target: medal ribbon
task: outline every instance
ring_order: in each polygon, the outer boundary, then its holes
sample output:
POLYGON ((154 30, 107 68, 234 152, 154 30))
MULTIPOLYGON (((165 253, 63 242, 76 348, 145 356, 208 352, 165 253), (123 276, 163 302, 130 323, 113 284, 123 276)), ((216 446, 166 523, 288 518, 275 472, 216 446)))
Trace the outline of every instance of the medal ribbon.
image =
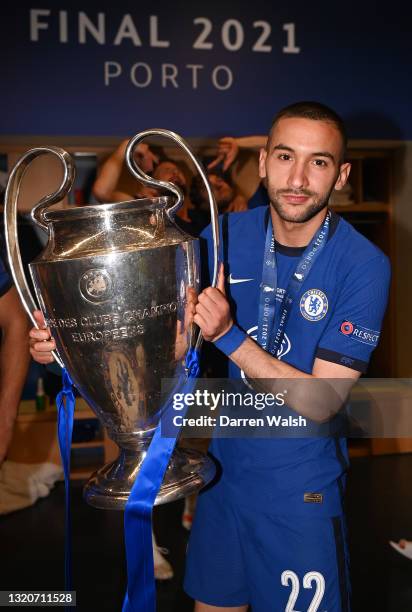
POLYGON ((293 304, 298 296, 305 281, 327 242, 329 232, 331 215, 329 211, 322 225, 306 248, 298 264, 294 273, 290 279, 280 307, 280 316, 279 327, 275 330, 276 299, 278 278, 276 256, 275 239, 272 222, 270 215, 266 236, 259 304, 258 341, 261 347, 272 355, 276 356, 282 343, 286 326, 293 304))
POLYGON ((72 590, 72 579, 71 524, 70 501, 70 460, 72 435, 75 404, 75 398, 73 392, 73 384, 69 374, 64 367, 62 376, 63 386, 56 398, 56 403, 58 411, 58 436, 60 452, 63 466, 65 483, 65 588, 68 592, 72 590))

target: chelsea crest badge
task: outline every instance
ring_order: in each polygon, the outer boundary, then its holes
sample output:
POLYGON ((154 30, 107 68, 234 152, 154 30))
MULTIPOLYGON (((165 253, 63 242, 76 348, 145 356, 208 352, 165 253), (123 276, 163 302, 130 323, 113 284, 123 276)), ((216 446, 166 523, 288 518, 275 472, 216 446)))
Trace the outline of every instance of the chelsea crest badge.
POLYGON ((328 300, 324 292, 318 289, 310 289, 304 293, 300 301, 300 311, 303 317, 310 321, 318 321, 325 317, 328 310, 328 300))

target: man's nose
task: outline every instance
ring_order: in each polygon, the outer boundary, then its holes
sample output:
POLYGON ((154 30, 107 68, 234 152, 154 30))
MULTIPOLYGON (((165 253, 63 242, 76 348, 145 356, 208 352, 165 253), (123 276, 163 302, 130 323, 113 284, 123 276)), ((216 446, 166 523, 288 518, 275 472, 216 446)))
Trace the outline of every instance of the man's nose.
POLYGON ((308 186, 308 179, 306 173, 305 165, 302 163, 294 163, 291 168, 288 179, 288 186, 294 189, 300 189, 304 188, 308 186))

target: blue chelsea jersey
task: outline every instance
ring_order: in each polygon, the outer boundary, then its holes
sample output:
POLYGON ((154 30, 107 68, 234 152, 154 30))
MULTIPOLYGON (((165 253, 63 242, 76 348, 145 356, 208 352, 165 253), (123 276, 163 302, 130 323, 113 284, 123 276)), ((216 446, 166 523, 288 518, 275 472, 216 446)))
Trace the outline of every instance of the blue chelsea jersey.
MULTIPOLYGON (((277 358, 306 373, 311 373, 316 358, 342 365, 365 373, 372 350, 377 346, 388 297, 390 278, 390 268, 388 258, 349 224, 332 211, 328 241, 302 286, 300 294, 293 304, 277 358)), ((243 503, 257 504, 273 502, 278 511, 334 515, 341 512, 342 481, 347 464, 346 443, 336 438, 278 438, 274 439, 214 439, 210 450, 222 464, 224 478, 243 503), (306 493, 321 493, 323 504, 306 504, 304 498, 306 493), (241 494, 247 488, 246 498, 241 494)), ((224 223, 220 220, 223 259, 225 264, 226 288, 235 322, 255 340, 257 336, 260 289, 267 224, 269 217, 269 207, 260 207, 250 211, 229 214, 224 223)), ((276 252, 278 283, 276 301, 275 328, 279 325, 280 304, 291 276, 294 272, 304 249, 277 245, 276 252)), ((209 267, 211 266, 212 240, 208 227, 201 236, 207 240, 209 267)), ((238 366, 229 361, 229 377, 237 378, 241 375, 238 366)))

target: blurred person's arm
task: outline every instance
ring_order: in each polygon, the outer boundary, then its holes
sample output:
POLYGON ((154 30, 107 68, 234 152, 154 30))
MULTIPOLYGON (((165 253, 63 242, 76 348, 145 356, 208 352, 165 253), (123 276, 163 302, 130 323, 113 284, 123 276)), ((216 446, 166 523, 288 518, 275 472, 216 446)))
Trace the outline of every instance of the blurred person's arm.
POLYGON ((251 136, 235 138, 227 136, 222 138, 218 141, 217 156, 208 166, 209 170, 216 167, 217 165, 222 164, 224 171, 227 171, 229 167, 233 164, 236 159, 240 149, 251 149, 258 150, 266 145, 267 140, 267 136, 251 136))
POLYGON ((124 158, 128 140, 124 140, 102 165, 98 176, 93 186, 93 195, 101 202, 109 202, 114 194, 120 177, 124 161, 124 158))
MULTIPOLYGON (((129 194, 116 190, 117 185, 119 181, 125 158, 125 153, 129 140, 125 139, 117 148, 104 163, 101 168, 98 176, 93 186, 93 194, 99 202, 122 201, 127 200, 133 197, 129 194)), ((144 172, 148 173, 152 172, 156 163, 158 163, 158 158, 145 143, 140 143, 135 150, 134 155, 135 160, 144 172)))
POLYGON ((29 321, 20 302, 16 289, 12 286, 0 299, 0 324, 2 335, 0 351, 0 464, 3 462, 11 439, 21 394, 28 368, 30 357, 28 347, 28 339, 29 321))
POLYGON ((240 137, 235 139, 237 146, 242 149, 253 149, 258 150, 261 148, 266 146, 267 140, 267 136, 254 135, 256 136, 252 136, 240 137))

